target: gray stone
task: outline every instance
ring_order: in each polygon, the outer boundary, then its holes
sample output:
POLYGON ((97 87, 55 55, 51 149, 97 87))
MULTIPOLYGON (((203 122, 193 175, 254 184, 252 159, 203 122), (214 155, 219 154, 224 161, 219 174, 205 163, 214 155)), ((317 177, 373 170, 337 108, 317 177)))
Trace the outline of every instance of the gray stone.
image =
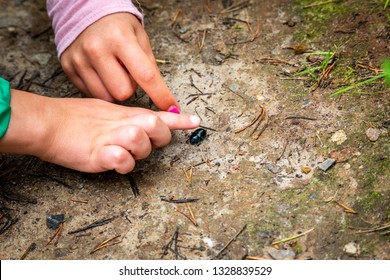
POLYGON ((377 141, 381 133, 382 132, 378 129, 372 128, 370 128, 366 130, 366 134, 370 141, 374 142, 377 141))
POLYGON ((65 217, 64 214, 59 214, 55 215, 47 214, 46 218, 46 222, 47 226, 51 229, 56 230, 59 226, 64 220, 65 217))
POLYGON ((187 27, 183 27, 178 31, 182 34, 184 34, 188 32, 189 28, 187 27))
POLYGON ((267 251, 268 253, 273 259, 278 260, 291 260, 295 258, 295 254, 293 251, 289 250, 278 250, 274 248, 269 248, 267 251))
POLYGON ((67 248, 55 248, 54 251, 54 255, 56 259, 61 258, 63 258, 69 255, 70 252, 69 251, 67 248))
POLYGON ((329 158, 327 159, 318 166, 321 170, 325 171, 329 170, 329 168, 333 166, 333 164, 337 161, 334 159, 329 158))
POLYGON ((357 255, 359 250, 358 246, 355 242, 351 242, 347 244, 344 247, 343 251, 348 254, 351 255, 357 255))
POLYGON ((276 174, 280 172, 281 172, 281 168, 277 165, 271 163, 267 163, 266 166, 267 169, 274 174, 276 174))
POLYGON ((47 53, 37 53, 39 54, 35 54, 32 56, 32 60, 39 63, 41 65, 47 65, 52 56, 51 54, 47 53))
POLYGON ((231 84, 228 85, 228 86, 230 90, 233 90, 231 91, 236 92, 240 90, 240 85, 235 83, 231 84))

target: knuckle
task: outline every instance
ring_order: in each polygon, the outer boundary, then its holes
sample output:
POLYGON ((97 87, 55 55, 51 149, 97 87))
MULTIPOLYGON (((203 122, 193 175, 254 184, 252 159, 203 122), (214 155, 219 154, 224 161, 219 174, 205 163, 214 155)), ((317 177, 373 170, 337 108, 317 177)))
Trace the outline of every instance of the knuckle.
POLYGON ((111 40, 111 42, 115 45, 119 47, 121 46, 125 46, 127 42, 127 38, 125 34, 122 30, 117 28, 113 28, 113 29, 110 36, 111 40))
POLYGON ((137 126, 132 126, 134 127, 130 127, 128 131, 129 137, 130 140, 134 142, 138 142, 142 140, 144 135, 143 132, 142 128, 141 128, 137 126))
POLYGON ((171 133, 168 132, 165 136, 166 137, 163 137, 159 143, 155 143, 155 145, 157 148, 161 148, 167 146, 171 141, 172 136, 171 133))
POLYGON ((68 75, 72 74, 73 71, 72 64, 70 61, 70 60, 63 58, 65 59, 61 59, 61 65, 65 73, 68 75))
POLYGON ((82 55, 76 54, 72 57, 72 64, 77 68, 82 68, 84 65, 84 59, 82 55))
POLYGON ((89 42, 84 44, 83 47, 82 46, 84 52, 90 57, 94 59, 100 59, 104 52, 101 50, 104 49, 104 48, 100 42, 101 41, 95 40, 90 40, 89 42))
POLYGON ((121 152, 118 152, 113 155, 113 162, 118 165, 121 164, 126 161, 126 157, 125 152, 124 154, 121 150, 121 152))
POLYGON ((114 97, 119 101, 124 101, 131 97, 133 94, 133 92, 130 87, 126 86, 122 86, 115 90, 114 97))
POLYGON ((172 134, 170 133, 169 132, 165 140, 162 144, 162 146, 166 146, 171 142, 172 134))
POLYGON ((160 123, 160 119, 156 116, 152 114, 151 114, 149 115, 148 115, 146 120, 148 125, 151 129, 155 129, 161 125, 160 123))
POLYGON ((142 69, 140 74, 140 78, 143 82, 148 83, 146 82, 151 82, 156 76, 156 70, 151 67, 147 67, 143 69, 142 69))

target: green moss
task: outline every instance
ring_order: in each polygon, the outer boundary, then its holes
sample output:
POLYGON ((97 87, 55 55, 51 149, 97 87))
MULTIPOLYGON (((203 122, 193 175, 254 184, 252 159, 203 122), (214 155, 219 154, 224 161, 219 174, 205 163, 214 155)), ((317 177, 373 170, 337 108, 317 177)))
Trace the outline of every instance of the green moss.
POLYGON ((298 244, 297 244, 294 246, 294 250, 296 254, 299 254, 303 252, 303 251, 302 247, 298 244))
POLYGON ((369 210, 373 208, 373 206, 380 204, 382 197, 383 197, 381 193, 374 191, 370 193, 369 193, 366 198, 363 199, 364 205, 363 203, 363 208, 364 206, 365 210, 369 210))
POLYGON ((354 9, 354 4, 349 3, 347 4, 338 2, 334 2, 322 5, 315 6, 308 8, 304 8, 304 6, 314 3, 312 0, 294 0, 294 13, 300 15, 302 18, 304 23, 301 31, 295 34, 298 41, 303 42, 322 36, 326 32, 329 27, 327 25, 328 20, 338 15, 344 14, 354 9))
POLYGON ((385 177, 390 178, 390 166, 389 149, 382 149, 386 146, 380 144, 380 141, 376 146, 378 150, 368 151, 360 156, 358 160, 359 168, 361 165, 360 171, 358 175, 358 179, 362 187, 368 190, 375 190, 375 188, 381 186, 377 186, 380 177, 385 177))
POLYGON ((258 224, 249 223, 251 224, 248 224, 247 229, 248 234, 251 241, 251 246, 255 247, 256 248, 263 248, 266 242, 264 241, 266 240, 259 240, 259 231, 260 233, 263 229, 262 230, 258 224))

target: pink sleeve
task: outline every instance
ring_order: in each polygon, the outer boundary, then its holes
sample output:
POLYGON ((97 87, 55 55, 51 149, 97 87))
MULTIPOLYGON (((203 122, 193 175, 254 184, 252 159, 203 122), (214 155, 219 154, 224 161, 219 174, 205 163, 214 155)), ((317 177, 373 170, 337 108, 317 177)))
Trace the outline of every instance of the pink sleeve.
POLYGON ((141 14, 130 0, 47 0, 47 8, 49 16, 52 20, 52 23, 55 35, 55 42, 57 49, 59 58, 63 52, 87 27, 101 18, 107 15, 119 12, 126 12, 134 14, 143 23, 143 16, 141 14))

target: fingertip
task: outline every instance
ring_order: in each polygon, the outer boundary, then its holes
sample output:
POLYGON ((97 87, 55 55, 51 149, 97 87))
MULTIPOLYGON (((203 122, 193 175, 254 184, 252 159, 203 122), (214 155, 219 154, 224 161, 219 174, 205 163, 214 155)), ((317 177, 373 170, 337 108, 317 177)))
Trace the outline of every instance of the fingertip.
POLYGON ((166 112, 158 112, 156 113, 168 127, 171 130, 183 130, 192 129, 197 127, 200 125, 201 121, 199 117, 195 115, 181 114, 179 115, 166 112))
POLYGON ((165 84, 164 83, 165 90, 160 91, 159 95, 154 94, 150 94, 150 91, 148 92, 147 93, 158 108, 163 111, 168 111, 174 108, 180 113, 181 112, 181 108, 178 102, 172 92, 167 88, 165 84))
POLYGON ((195 115, 191 115, 189 118, 191 123, 195 126, 196 126, 196 127, 200 125, 201 121, 199 117, 195 115))

